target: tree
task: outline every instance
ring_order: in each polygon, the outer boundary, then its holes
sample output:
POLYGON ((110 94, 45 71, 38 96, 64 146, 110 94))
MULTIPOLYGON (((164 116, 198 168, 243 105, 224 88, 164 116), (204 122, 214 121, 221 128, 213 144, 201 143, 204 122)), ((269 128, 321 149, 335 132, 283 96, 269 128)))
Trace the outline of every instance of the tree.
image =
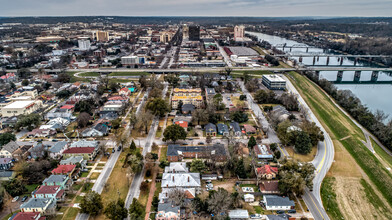
POLYGON ((65 83, 69 83, 71 79, 70 75, 66 73, 60 73, 57 78, 57 82, 65 83))
POLYGON ((17 73, 18 77, 24 79, 29 78, 31 75, 31 73, 29 69, 25 68, 22 68, 18 70, 17 73))
POLYGON ((197 159, 193 159, 195 160, 192 160, 190 167, 191 172, 194 172, 201 173, 203 174, 206 170, 207 172, 207 168, 205 164, 202 160, 197 159))
POLYGON ((139 219, 140 217, 144 218, 145 214, 145 207, 135 198, 134 197, 131 205, 129 209, 129 215, 130 219, 134 220, 135 219, 139 219))
POLYGON ((298 111, 298 102, 296 96, 290 93, 285 92, 285 93, 282 94, 279 99, 286 108, 287 110, 292 111, 298 111))
POLYGON ((140 131, 143 129, 144 129, 146 134, 148 133, 149 123, 147 122, 149 122, 153 119, 154 115, 149 111, 150 110, 139 113, 137 117, 136 118, 136 123, 135 121, 134 127, 140 131))
POLYGON ((175 188, 171 190, 168 195, 169 200, 177 206, 184 207, 186 202, 187 197, 185 193, 185 190, 179 188, 175 188))
POLYGON ((230 116, 231 120, 235 121, 239 123, 241 123, 245 122, 249 120, 248 117, 248 115, 242 111, 237 111, 233 113, 230 116))
POLYGON ((259 104, 277 104, 278 102, 278 101, 274 92, 270 90, 267 91, 263 90, 259 90, 255 93, 254 97, 255 101, 259 104))
POLYGON ((251 136, 248 142, 248 148, 253 149, 253 147, 257 145, 256 138, 255 140, 254 136, 251 136))
POLYGON ((297 195, 302 195, 304 191, 305 186, 311 188, 313 185, 313 181, 315 169, 314 165, 311 163, 300 163, 295 160, 289 160, 285 159, 282 161, 282 165, 279 170, 279 187, 280 191, 284 194, 294 193, 297 195))
POLYGON ((60 99, 65 99, 71 96, 72 93, 68 90, 62 90, 58 92, 57 91, 56 96, 60 99))
POLYGON ((130 146, 130 151, 133 152, 136 150, 136 145, 133 139, 130 146))
POLYGON ((125 208, 124 207, 125 204, 123 200, 121 199, 116 200, 118 201, 113 201, 108 204, 104 211, 104 213, 106 216, 108 218, 112 220, 121 220, 127 218, 128 214, 128 210, 125 208))
POLYGON ((223 101, 223 97, 222 95, 218 93, 219 94, 216 94, 213 98, 213 102, 216 108, 216 110, 220 110, 224 109, 225 106, 224 105, 222 102, 223 101))
POLYGON ((311 140, 312 146, 316 146, 317 145, 319 141, 324 141, 324 134, 316 124, 316 123, 308 121, 309 120, 305 120, 301 123, 300 127, 302 130, 308 134, 311 140))
POLYGON ((223 188, 219 187, 217 191, 210 193, 209 197, 207 198, 208 210, 209 211, 214 214, 214 216, 220 217, 226 216, 229 209, 232 204, 232 200, 230 195, 228 191, 227 191, 223 188))
POLYGON ((229 67, 227 67, 226 66, 225 71, 227 75, 228 76, 229 76, 233 69, 229 67))
POLYGON ((179 77, 178 77, 174 74, 168 74, 170 75, 165 75, 164 78, 164 80, 168 82, 173 88, 177 87, 180 80, 179 77))
POLYGON ((183 105, 183 101, 181 99, 178 104, 178 105, 177 109, 180 110, 181 110, 183 105))
POLYGON ((22 86, 28 86, 29 85, 29 81, 26 79, 25 78, 22 82, 22 86))
POLYGON ((77 112, 86 112, 90 114, 91 116, 92 112, 91 111, 94 105, 94 101, 91 99, 87 99, 89 100, 83 100, 76 103, 75 106, 74 110, 77 112))
POLYGON ((156 98, 152 100, 151 100, 147 103, 146 108, 151 111, 154 115, 158 115, 161 117, 162 117, 166 114, 165 113, 169 112, 170 109, 166 101, 161 98, 156 98))
POLYGON ((32 130, 34 128, 38 126, 41 120, 41 118, 39 114, 32 113, 32 114, 27 115, 23 115, 19 117, 17 122, 14 129, 19 130, 20 128, 27 127, 28 130, 32 130))
POLYGON ((202 109, 195 109, 195 110, 192 114, 192 119, 195 121, 197 121, 197 123, 199 126, 201 121, 203 121, 204 122, 208 120, 208 114, 206 110, 202 109))
POLYGON ((120 86, 117 82, 113 81, 109 81, 108 87, 112 92, 116 92, 118 88, 119 90, 120 86))
POLYGON ((294 146, 297 152, 301 154, 307 154, 311 152, 312 146, 312 141, 308 134, 306 132, 302 131, 295 131, 295 141, 294 146))
POLYGON ((237 161, 235 168, 235 172, 238 177, 241 178, 247 178, 246 170, 245 168, 243 159, 241 157, 241 159, 237 161))
POLYGON ((120 127, 121 123, 121 119, 119 118, 112 120, 111 123, 113 129, 118 129, 120 127))
POLYGON ((82 128, 86 127, 89 122, 91 118, 90 114, 86 113, 87 112, 82 112, 82 114, 81 112, 77 118, 78 127, 81 128, 82 128))
POLYGON ((4 133, 0 134, 0 146, 1 146, 5 145, 11 141, 16 141, 16 137, 15 134, 9 133, 4 133))
POLYGON ((94 216, 98 215, 103 208, 102 200, 101 195, 94 191, 89 191, 82 199, 81 203, 79 205, 82 213, 86 213, 91 215, 94 216))
POLYGON ((282 144, 286 145, 290 145, 292 141, 292 136, 291 132, 287 132, 288 128, 293 125, 292 124, 289 120, 286 120, 280 123, 279 123, 276 130, 277 130, 277 134, 282 143, 282 144))
POLYGON ((21 181, 21 180, 15 178, 9 181, 4 182, 4 184, 2 184, 7 192, 8 193, 13 197, 18 196, 26 192, 27 190, 24 185, 21 181))
POLYGON ((142 171, 144 165, 143 158, 139 152, 140 155, 134 154, 136 155, 130 155, 127 160, 127 162, 131 169, 132 173, 136 174, 142 171))
POLYGON ((153 87, 149 93, 149 97, 154 98, 158 98, 162 97, 162 89, 155 87, 154 88, 153 87))
POLYGON ((163 137, 163 141, 167 141, 170 140, 174 142, 181 139, 184 140, 186 139, 187 134, 183 127, 180 126, 176 124, 174 124, 167 127, 166 128, 163 134, 164 138, 163 137))

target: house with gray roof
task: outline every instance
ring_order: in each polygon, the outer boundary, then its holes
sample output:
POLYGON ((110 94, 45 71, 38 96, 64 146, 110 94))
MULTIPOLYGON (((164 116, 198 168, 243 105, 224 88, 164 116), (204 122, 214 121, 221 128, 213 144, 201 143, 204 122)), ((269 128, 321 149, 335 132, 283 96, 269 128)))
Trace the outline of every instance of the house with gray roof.
POLYGON ((188 167, 186 166, 186 162, 172 162, 169 164, 170 165, 165 167, 165 173, 188 173, 189 171, 188 167))
POLYGON ((229 135, 229 130, 227 125, 225 124, 219 123, 218 125, 217 123, 217 128, 219 136, 220 135, 229 135))
POLYGON ((51 198, 31 198, 20 206, 21 212, 38 212, 42 214, 47 215, 55 214, 56 203, 55 199, 51 198))
POLYGON ((49 156, 54 159, 60 158, 64 150, 68 147, 69 143, 66 141, 58 141, 60 142, 56 142, 53 146, 48 149, 49 153, 49 156))
POLYGON ((277 215, 266 215, 266 220, 289 220, 291 216, 286 214, 281 214, 277 215))
POLYGON ((77 147, 93 147, 98 148, 98 143, 99 145, 98 141, 90 141, 82 139, 82 140, 77 141, 72 143, 70 147, 72 148, 77 147))
POLYGON ((60 165, 71 165, 80 164, 82 170, 85 169, 86 165, 87 165, 87 161, 82 157, 84 156, 71 156, 71 157, 64 159, 60 161, 60 165))
POLYGON ((265 206, 266 210, 287 210, 294 209, 295 207, 295 203, 287 197, 284 197, 276 195, 264 195, 263 198, 263 202, 265 206))
POLYGON ((242 131, 238 122, 231 122, 230 125, 230 127, 234 133, 235 136, 238 137, 242 136, 242 131))
POLYGON ((169 162, 176 162, 181 161, 186 158, 191 159, 197 158, 198 159, 211 159, 214 161, 219 162, 223 162, 227 160, 227 153, 226 149, 223 144, 217 143, 216 144, 205 146, 198 145, 196 146, 169 145, 168 144, 167 154, 167 158, 169 162))
POLYGON ((214 138, 217 134, 217 129, 215 125, 215 124, 210 123, 206 125, 205 125, 204 129, 206 134, 206 136, 214 136, 214 138))
POLYGON ((181 210, 180 206, 175 206, 174 204, 170 203, 159 203, 157 212, 156 217, 157 220, 167 220, 178 219, 182 219, 181 214, 182 213, 181 210))
POLYGON ((51 175, 43 181, 42 185, 46 185, 51 186, 57 185, 61 187, 63 188, 61 189, 69 189, 69 188, 72 184, 72 180, 70 180, 68 175, 51 175))
POLYGON ((230 219, 237 220, 245 220, 249 219, 249 214, 247 210, 241 209, 237 209, 235 210, 229 210, 229 211, 228 215, 230 219))
POLYGON ((201 189, 200 173, 163 173, 161 186, 163 187, 161 188, 195 188, 198 193, 201 189))
POLYGON ((12 141, 3 146, 0 152, 0 157, 12 158, 13 157, 13 153, 19 148, 19 145, 14 141, 12 141))
POLYGON ((90 128, 85 129, 81 134, 84 137, 101 137, 107 135, 110 129, 107 124, 101 123, 99 123, 90 128))
POLYGON ((8 170, 13 166, 12 159, 10 158, 0 158, 0 169, 1 171, 8 170))

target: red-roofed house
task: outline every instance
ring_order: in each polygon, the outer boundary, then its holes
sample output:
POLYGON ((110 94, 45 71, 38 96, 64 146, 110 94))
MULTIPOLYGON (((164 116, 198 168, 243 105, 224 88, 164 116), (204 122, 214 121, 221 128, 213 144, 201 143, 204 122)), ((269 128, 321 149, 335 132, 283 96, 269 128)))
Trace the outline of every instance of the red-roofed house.
POLYGON ((53 185, 43 185, 34 193, 33 198, 52 198, 56 200, 57 201, 64 201, 65 195, 64 188, 63 190, 61 186, 53 185))
POLYGON ((245 132, 247 135, 255 134, 256 132, 256 128, 250 125, 246 124, 242 125, 244 126, 245 132))
POLYGON ((65 175, 69 175, 70 179, 72 174, 75 171, 76 167, 76 165, 58 165, 58 167, 52 170, 52 174, 57 175, 61 174, 65 175))
POLYGON ((117 96, 113 96, 109 98, 108 97, 108 101, 117 101, 124 102, 128 101, 129 98, 128 97, 124 97, 124 96, 119 95, 117 96))
POLYGON ((122 87, 124 88, 120 89, 119 94, 123 96, 129 96, 133 93, 126 87, 122 87))
POLYGON ((15 81, 16 78, 15 73, 6 73, 6 74, 0 77, 3 81, 8 82, 15 81))
POLYGON ((186 121, 177 121, 174 123, 186 129, 188 128, 188 122, 186 121))
POLYGON ((65 105, 60 108, 61 109, 65 109, 73 111, 72 110, 74 109, 75 105, 65 105))
POLYGON ((72 156, 81 156, 86 160, 92 160, 96 157, 97 153, 97 149, 94 147, 73 147, 66 149, 63 153, 64 160, 72 156))
POLYGON ((40 212, 17 212, 19 213, 15 213, 10 219, 11 220, 44 220, 47 218, 43 216, 42 217, 40 212))
POLYGON ((262 179, 266 179, 270 180, 271 179, 275 179, 278 174, 278 168, 276 167, 272 167, 269 165, 264 165, 264 166, 257 168, 257 173, 258 177, 262 179))

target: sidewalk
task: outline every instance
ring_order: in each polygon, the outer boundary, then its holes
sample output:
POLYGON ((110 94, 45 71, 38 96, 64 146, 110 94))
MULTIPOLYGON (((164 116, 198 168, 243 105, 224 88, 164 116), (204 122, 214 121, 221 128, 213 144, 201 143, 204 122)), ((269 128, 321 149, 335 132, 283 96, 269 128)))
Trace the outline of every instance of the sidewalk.
MULTIPOLYGON (((151 184, 148 198, 147 203, 146 209, 146 213, 145 220, 148 220, 150 215, 151 207, 153 199, 156 189, 155 184, 156 186, 156 178, 158 171, 159 173, 159 169, 156 162, 154 165, 153 170, 154 170, 151 184)), ((161 150, 161 146, 159 146, 158 157, 157 161, 159 161, 160 157, 161 150)))

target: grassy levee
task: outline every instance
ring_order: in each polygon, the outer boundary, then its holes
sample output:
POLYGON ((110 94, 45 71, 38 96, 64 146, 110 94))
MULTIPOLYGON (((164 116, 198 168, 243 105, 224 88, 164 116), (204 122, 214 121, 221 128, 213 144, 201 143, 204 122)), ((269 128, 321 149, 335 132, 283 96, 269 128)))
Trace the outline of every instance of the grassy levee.
POLYGON ((101 75, 99 73, 95 72, 83 72, 85 73, 80 73, 79 76, 88 77, 98 77, 101 75))
POLYGON ((329 215, 332 219, 343 219, 343 216, 339 208, 336 198, 336 194, 334 191, 333 187, 335 179, 334 177, 326 177, 322 183, 321 190, 322 201, 329 215))
POLYGON ((373 138, 370 138, 372 143, 372 145, 376 153, 386 162, 392 167, 392 157, 387 153, 375 142, 373 138))
POLYGON ((379 197, 370 185, 363 179, 360 180, 361 184, 364 188, 364 191, 369 202, 377 209, 381 211, 386 214, 390 219, 392 216, 392 215, 390 212, 389 207, 384 204, 384 203, 379 197))
POLYGON ((149 73, 145 72, 129 72, 123 71, 125 72, 113 72, 108 75, 111 76, 134 76, 149 75, 149 73))
POLYGON ((301 95, 306 101, 312 110, 324 125, 333 140, 339 141, 343 145, 374 184, 379 191, 383 194, 388 203, 392 205, 392 175, 381 163, 363 144, 360 140, 365 140, 363 133, 348 117, 335 106, 330 99, 319 87, 304 76, 294 72, 290 72, 289 77, 301 95))

